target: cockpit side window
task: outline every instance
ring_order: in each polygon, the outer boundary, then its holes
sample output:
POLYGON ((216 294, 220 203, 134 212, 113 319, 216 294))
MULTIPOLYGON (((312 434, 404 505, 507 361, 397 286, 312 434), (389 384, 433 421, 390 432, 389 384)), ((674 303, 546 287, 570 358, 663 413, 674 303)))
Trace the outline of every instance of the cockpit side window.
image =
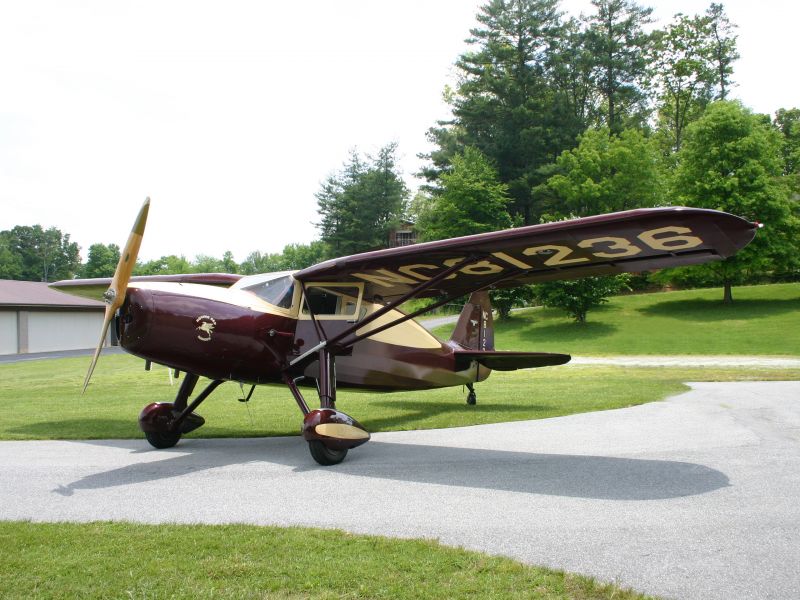
POLYGON ((362 289, 359 285, 337 284, 308 284, 306 288, 305 300, 302 305, 302 315, 310 315, 309 307, 317 318, 354 318, 359 306, 362 289))
POLYGON ((243 289, 252 293, 269 303, 282 308, 291 310, 294 292, 294 282, 293 278, 289 276, 279 278, 256 284, 243 288, 243 289))

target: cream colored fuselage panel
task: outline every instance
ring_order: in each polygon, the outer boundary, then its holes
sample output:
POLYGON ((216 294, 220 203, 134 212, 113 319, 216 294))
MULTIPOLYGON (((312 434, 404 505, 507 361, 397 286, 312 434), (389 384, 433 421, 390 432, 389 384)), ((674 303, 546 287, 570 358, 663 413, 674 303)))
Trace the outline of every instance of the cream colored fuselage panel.
MULTIPOLYGON (((441 342, 415 321, 409 320, 369 337, 369 339, 383 343, 421 349, 441 349, 441 342)), ((392 310, 366 326, 357 330, 356 335, 362 335, 403 317, 400 311, 392 310)), ((382 307, 380 305, 365 303, 367 310, 367 316, 382 307)))

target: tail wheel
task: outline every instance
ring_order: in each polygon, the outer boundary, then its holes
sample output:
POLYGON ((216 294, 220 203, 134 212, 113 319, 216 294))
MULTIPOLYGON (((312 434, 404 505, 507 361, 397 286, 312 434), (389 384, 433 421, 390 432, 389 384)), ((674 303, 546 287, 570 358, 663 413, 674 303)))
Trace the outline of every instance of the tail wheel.
POLYGON ((177 444, 181 437, 181 433, 149 432, 145 432, 146 439, 155 449, 165 449, 173 447, 177 444))
POLYGON ((324 443, 318 440, 311 440, 308 441, 310 453, 316 462, 324 466, 329 466, 337 464, 343 461, 346 456, 348 451, 347 449, 339 450, 333 450, 324 445, 324 443))

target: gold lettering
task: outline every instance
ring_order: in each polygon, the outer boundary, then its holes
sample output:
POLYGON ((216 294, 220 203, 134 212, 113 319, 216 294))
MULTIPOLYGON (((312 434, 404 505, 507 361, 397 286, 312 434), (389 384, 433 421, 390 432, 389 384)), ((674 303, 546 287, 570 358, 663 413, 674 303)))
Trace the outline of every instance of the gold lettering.
POLYGON ((418 283, 416 280, 405 277, 384 269, 378 269, 371 274, 355 273, 352 275, 354 276, 383 287, 389 288, 393 287, 393 284, 414 284, 418 283))
POLYGON ((533 267, 503 252, 494 252, 492 255, 512 265, 522 269, 532 269, 533 267))
MULTIPOLYGON (((455 258, 451 259, 444 260, 444 265, 447 267, 452 267, 465 260, 464 258, 455 258)), ((457 277, 457 273, 454 273, 446 278, 447 280, 451 280, 457 277)))
POLYGON ((675 226, 668 226, 643 232, 637 236, 642 241, 653 249, 671 251, 689 249, 694 248, 703 244, 703 240, 699 237, 679 234, 693 233, 691 229, 685 227, 675 226), (673 233, 674 235, 662 236, 662 234, 673 233))
POLYGON ((415 271, 417 269, 428 269, 437 270, 441 268, 435 265, 425 264, 415 264, 413 265, 403 266, 398 268, 398 271, 404 274, 418 279, 424 281, 430 280, 431 277, 421 274, 415 271))
POLYGON ((609 243, 608 252, 593 252, 594 256, 602 258, 616 258, 620 257, 633 256, 641 253, 642 249, 632 244, 627 239, 618 237, 601 237, 579 241, 578 246, 582 248, 591 248, 595 245, 609 243), (615 250, 619 252, 610 253, 610 250, 615 250))
POLYGON ((571 259, 565 258, 574 252, 571 248, 565 246, 555 245, 543 245, 526 248, 523 252, 526 256, 555 253, 555 254, 543 262, 548 266, 558 266, 589 261, 589 258, 573 258, 571 259))
POLYGON ((487 260, 484 260, 477 263, 471 264, 459 270, 463 273, 467 275, 479 276, 495 274, 503 272, 504 268, 487 260))

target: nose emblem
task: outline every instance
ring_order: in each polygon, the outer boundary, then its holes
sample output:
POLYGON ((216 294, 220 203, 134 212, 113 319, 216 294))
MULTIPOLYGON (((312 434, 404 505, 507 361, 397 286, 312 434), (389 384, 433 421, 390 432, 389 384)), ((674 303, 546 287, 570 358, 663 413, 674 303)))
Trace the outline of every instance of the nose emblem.
POLYGON ((212 333, 216 325, 216 321, 213 317, 206 315, 201 315, 194 321, 199 325, 195 328, 201 333, 197 337, 198 340, 206 342, 211 341, 212 333))

